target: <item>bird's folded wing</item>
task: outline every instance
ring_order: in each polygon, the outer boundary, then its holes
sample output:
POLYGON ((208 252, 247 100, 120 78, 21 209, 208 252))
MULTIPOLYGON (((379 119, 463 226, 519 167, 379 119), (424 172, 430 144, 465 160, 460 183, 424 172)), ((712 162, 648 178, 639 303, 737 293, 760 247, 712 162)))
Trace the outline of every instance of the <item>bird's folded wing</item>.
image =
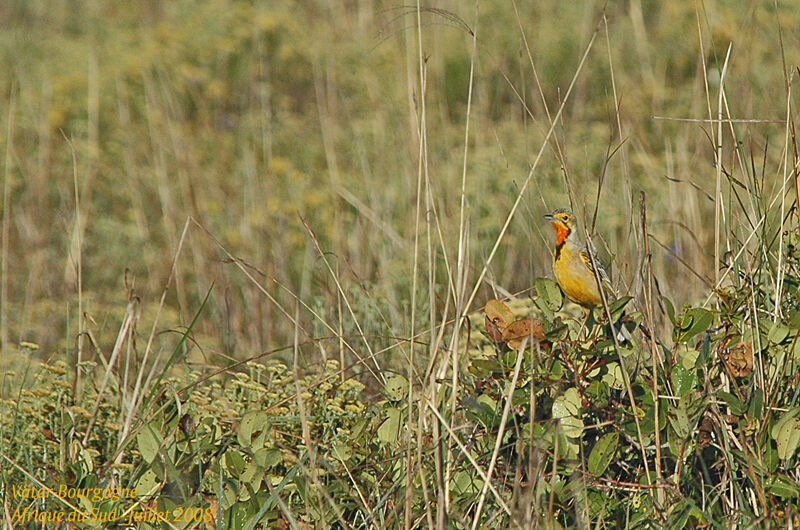
MULTIPOLYGON (((605 290, 613 297, 616 297, 616 293, 605 270, 603 268, 596 256, 595 257, 595 261, 598 266, 600 282, 605 290)), ((580 258, 584 264, 595 277, 598 275, 592 262, 592 259, 588 250, 585 249, 580 251, 580 258)))

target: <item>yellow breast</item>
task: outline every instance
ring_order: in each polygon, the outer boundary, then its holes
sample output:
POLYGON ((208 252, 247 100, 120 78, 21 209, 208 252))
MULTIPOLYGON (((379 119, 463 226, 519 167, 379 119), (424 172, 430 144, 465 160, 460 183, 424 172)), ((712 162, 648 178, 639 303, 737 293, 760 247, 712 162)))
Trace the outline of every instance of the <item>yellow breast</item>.
POLYGON ((568 298, 572 301, 587 308, 601 306, 602 300, 595 277, 579 257, 579 250, 572 248, 570 244, 564 244, 561 249, 558 259, 554 259, 553 265, 554 273, 558 282, 568 298))

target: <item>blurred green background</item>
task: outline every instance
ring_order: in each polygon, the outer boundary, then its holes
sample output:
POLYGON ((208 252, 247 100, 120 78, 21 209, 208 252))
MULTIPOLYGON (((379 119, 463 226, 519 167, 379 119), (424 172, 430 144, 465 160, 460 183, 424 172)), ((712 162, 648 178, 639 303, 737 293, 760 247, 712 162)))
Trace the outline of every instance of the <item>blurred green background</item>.
MULTIPOLYGON (((47 355, 75 349, 78 329, 91 329, 101 346, 111 349, 131 289, 143 300, 142 331, 149 329, 189 215, 222 243, 278 303, 273 303, 198 226, 190 223, 158 330, 186 327, 213 283, 211 298, 195 329, 207 351, 237 357, 289 343, 295 330, 280 308, 294 315, 297 296, 335 328, 352 329, 337 291, 336 276, 365 332, 407 337, 410 325, 415 233, 421 234, 419 263, 427 264, 426 227, 432 229, 435 303, 445 305, 445 264, 457 256, 460 195, 471 63, 474 67, 466 174, 470 283, 475 281, 551 126, 544 106, 554 116, 590 43, 590 49, 550 141, 486 276, 512 294, 528 288, 535 277, 550 275, 551 232, 541 216, 552 208, 569 205, 565 170, 573 187, 574 208, 581 218, 591 218, 603 173, 596 233, 622 293, 640 295, 639 192, 647 192, 649 230, 669 251, 652 242, 653 268, 661 290, 679 304, 706 298, 705 284, 693 273, 714 277, 714 152, 708 123, 664 120, 656 117, 706 119, 717 114, 720 72, 731 45, 725 81, 729 117, 778 121, 736 124, 741 150, 732 149, 730 125, 723 127, 723 168, 731 174, 763 165, 762 191, 772 198, 780 184, 787 101, 784 67, 794 76, 800 57, 797 8, 792 2, 523 1, 439 2, 421 10, 419 35, 416 9, 387 1, 150 1, 132 2, 8 0, 0 4, 0 143, 3 155, 1 340, 5 361, 21 341, 35 342, 47 355), (419 228, 416 210, 421 130, 425 131, 430 209, 422 196, 419 228), (306 220, 335 275, 329 272, 301 218, 306 220), (528 49, 544 96, 540 96, 528 49), (471 62, 473 29, 478 37, 471 62), (421 56, 426 83, 421 92, 421 56)), ((726 186, 723 239, 747 237, 739 206, 726 186)), ((331 334, 304 308, 300 317, 308 334, 331 334)), ((418 316, 429 302, 427 277, 419 277, 418 316)), ((487 284, 475 300, 475 310, 493 293, 487 284)))

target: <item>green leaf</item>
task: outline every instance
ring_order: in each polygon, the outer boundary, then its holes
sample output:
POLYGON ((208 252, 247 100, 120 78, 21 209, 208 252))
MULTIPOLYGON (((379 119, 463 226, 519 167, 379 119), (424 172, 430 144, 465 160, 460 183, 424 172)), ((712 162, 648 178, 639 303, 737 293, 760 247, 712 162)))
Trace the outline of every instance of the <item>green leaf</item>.
POLYGON ((621 367, 618 362, 612 362, 607 364, 607 372, 602 377, 602 381, 612 388, 619 390, 624 389, 624 378, 621 367))
POLYGON ((348 459, 352 457, 353 453, 352 449, 345 443, 339 442, 335 442, 332 448, 332 452, 335 457, 343 461, 347 461, 348 459))
POLYGON ((768 478, 765 483, 767 490, 777 496, 787 500, 800 497, 800 488, 795 481, 785 476, 777 475, 768 478))
POLYGON ((142 496, 150 494, 153 489, 157 486, 159 482, 157 476, 152 470, 148 469, 148 470, 144 472, 137 482, 136 489, 137 494, 142 496))
POLYGON ((595 475, 602 475, 610 464, 615 455, 620 435, 616 432, 611 432, 600 438, 591 451, 588 461, 588 468, 589 472, 595 475))
POLYGON ((250 483, 253 488, 257 490, 260 489, 261 482, 264 472, 264 468, 252 461, 247 463, 240 477, 240 481, 243 482, 250 483))
POLYGON ((250 411, 245 414, 240 422, 237 436, 240 446, 247 447, 251 445, 253 435, 266 430, 269 428, 269 416, 263 411, 257 410, 255 411, 250 411))
POLYGON ((472 496, 479 492, 483 485, 483 480, 476 476, 474 476, 466 471, 461 470, 454 473, 451 480, 454 492, 461 496, 469 495, 472 496))
POLYGON ((144 425, 137 435, 137 446, 144 460, 148 463, 152 463, 158 454, 158 450, 162 440, 160 433, 150 425, 144 425))
POLYGON ((688 444, 692 442, 692 440, 678 435, 670 422, 668 422, 667 429, 667 442, 670 451, 674 457, 679 458, 685 453, 688 444))
POLYGON ((778 466, 780 462, 777 451, 776 447, 772 445, 771 440, 765 439, 764 443, 763 452, 763 462, 768 472, 774 473, 778 466))
POLYGON ((557 311, 563 306, 563 295, 557 283, 550 279, 546 278, 537 278, 534 283, 534 287, 537 295, 537 299, 542 300, 547 308, 552 311, 557 311))
POLYGON ((689 506, 685 499, 681 499, 671 505, 667 513, 667 524, 670 529, 679 530, 683 530, 686 526, 690 517, 689 506))
POLYGON ((465 397, 463 401, 465 408, 465 413, 470 420, 478 422, 487 428, 493 428, 499 426, 499 417, 496 411, 496 402, 489 396, 485 394, 480 394, 477 399, 470 396, 465 397))
POLYGON ((399 401, 408 396, 408 387, 406 379, 401 375, 395 375, 389 378, 388 378, 384 388, 388 398, 393 401, 399 401))
POLYGON ((747 414, 751 418, 759 418, 763 410, 763 403, 764 393, 761 388, 756 388, 753 392, 751 397, 747 414))
POLYGON ((566 436, 570 438, 576 438, 580 437, 583 431, 584 427, 583 421, 580 417, 580 404, 581 400, 576 388, 569 388, 561 395, 554 400, 552 408, 552 418, 560 420, 561 432, 566 436))
POLYGON ((771 430, 772 438, 776 440, 777 446, 778 457, 783 460, 787 459, 793 456, 800 443, 800 419, 796 417, 800 411, 800 407, 795 407, 784 414, 773 426, 771 430))
POLYGON ((708 329, 713 322, 714 316, 711 312, 702 308, 692 308, 686 312, 682 321, 681 329, 685 330, 681 336, 681 342, 685 342, 708 329))
POLYGON ((633 297, 629 296, 625 296, 618 299, 611 304, 609 308, 610 314, 611 312, 612 321, 616 322, 620 318, 624 312, 626 305, 631 301, 633 297))
POLYGON ((693 322, 693 316, 690 311, 683 312, 683 314, 679 324, 680 330, 685 332, 689 330, 693 322))
POLYGON ((401 411, 394 407, 392 407, 387 410, 387 418, 380 426, 377 431, 378 438, 381 443, 386 444, 396 441, 399 436, 401 421, 401 411))
POLYGON ((85 512, 91 513, 93 509, 93 504, 89 495, 82 495, 78 497, 78 502, 81 506, 85 512))
POLYGON ((692 328, 694 330, 696 329, 698 333, 707 330, 713 323, 714 317, 713 313, 705 309, 701 308, 693 308, 692 311, 694 318, 694 322, 692 328))
POLYGON ((744 405, 739 398, 732 394, 724 391, 719 391, 717 394, 718 397, 728 405, 733 415, 739 416, 743 415, 746 409, 744 405))
POLYGON ((679 438, 687 438, 689 435, 689 422, 688 415, 682 403, 675 407, 671 407, 668 413, 668 420, 671 426, 679 438))
POLYGON ((609 403, 610 387, 606 382, 599 380, 594 380, 585 391, 586 395, 591 401, 593 406, 602 409, 607 407, 609 403))
POLYGON ((789 327, 796 330, 800 330, 800 311, 792 310, 790 314, 788 322, 789 327))
POLYGON ((671 375, 671 379, 675 392, 678 396, 682 396, 694 388, 697 384, 697 378, 694 372, 687 370, 682 363, 673 367, 671 375))
POLYGON ((254 452, 253 457, 253 461, 260 466, 266 469, 270 469, 282 461, 282 455, 279 448, 263 448, 254 452))
POLYGON ((796 417, 800 414, 800 407, 796 407, 789 410, 785 413, 774 423, 770 432, 773 439, 776 439, 778 431, 782 428, 783 424, 791 420, 796 417))
POLYGON ((674 327, 677 327, 677 322, 675 316, 675 310, 673 305, 671 301, 666 297, 662 295, 661 300, 668 317, 674 327))
POLYGON ((470 373, 483 377, 486 376, 490 376, 496 373, 503 373, 503 366, 497 359, 474 359, 470 361, 470 367, 469 369, 470 373))
POLYGON ((703 367, 710 354, 710 343, 711 343, 709 335, 706 334, 703 339, 698 355, 695 361, 694 367, 697 369, 703 367))
POLYGON ((225 464, 226 468, 231 475, 238 478, 241 474, 245 466, 245 459, 239 451, 235 450, 230 450, 225 453, 225 464))
POLYGON ((779 344, 783 342, 789 334, 790 329, 783 325, 782 325, 780 321, 775 321, 772 325, 768 334, 768 340, 776 344, 779 344))

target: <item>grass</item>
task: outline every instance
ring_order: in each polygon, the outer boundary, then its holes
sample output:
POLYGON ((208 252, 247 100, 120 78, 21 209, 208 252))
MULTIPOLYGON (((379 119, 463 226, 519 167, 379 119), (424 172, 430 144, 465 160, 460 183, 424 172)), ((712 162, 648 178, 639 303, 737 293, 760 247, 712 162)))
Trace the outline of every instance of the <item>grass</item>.
MULTIPOLYGON (((618 4, 481 2, 415 6, 206 0, 120 8, 97 2, 10 2, 0 9, 4 152, 0 297, 0 455, 4 525, 18 514, 109 514, 149 527, 264 528, 746 527, 796 526, 798 424, 798 188, 793 85, 798 48, 795 10, 778 3, 618 4), (635 341, 619 345, 599 325, 581 331, 582 316, 548 279, 552 237, 541 214, 569 204, 613 273, 635 341), (495 297, 507 303, 506 320, 533 318, 543 334, 521 346, 491 339, 480 308, 495 297), (18 493, 27 486, 100 490, 100 496, 34 499, 18 493), (136 496, 102 499, 102 492, 136 487, 136 496)), ((621 319, 622 306, 595 311, 592 322, 621 319)), ((79 528, 102 525, 90 516, 79 528)))

